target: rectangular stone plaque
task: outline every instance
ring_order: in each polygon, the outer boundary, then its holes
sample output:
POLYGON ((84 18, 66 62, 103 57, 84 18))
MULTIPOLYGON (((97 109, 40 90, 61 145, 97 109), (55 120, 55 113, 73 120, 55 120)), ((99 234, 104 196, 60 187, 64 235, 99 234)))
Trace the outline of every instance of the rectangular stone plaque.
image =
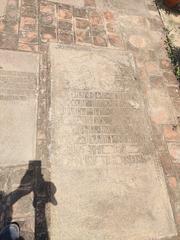
POLYGON ((74 239, 83 240, 110 240, 159 239, 165 237, 170 237, 176 234, 175 224, 162 170, 159 165, 151 134, 151 127, 141 95, 141 90, 136 75, 133 59, 130 54, 108 49, 64 48, 51 45, 50 52, 52 68, 51 73, 52 87, 51 126, 52 146, 51 150, 52 180, 56 184, 58 206, 52 208, 52 239, 70 240, 74 239))
POLYGON ((36 133, 37 105, 37 91, 39 58, 38 54, 9 51, 0 50, 0 134, 0 165, 4 166, 8 166, 28 163, 29 160, 35 159, 36 133))
POLYGON ((7 3, 7 0, 1 0, 0 3, 0 17, 4 16, 5 14, 6 7, 7 3))
POLYGON ((84 7, 84 0, 51 0, 51 2, 64 3, 62 4, 72 5, 76 7, 84 7))

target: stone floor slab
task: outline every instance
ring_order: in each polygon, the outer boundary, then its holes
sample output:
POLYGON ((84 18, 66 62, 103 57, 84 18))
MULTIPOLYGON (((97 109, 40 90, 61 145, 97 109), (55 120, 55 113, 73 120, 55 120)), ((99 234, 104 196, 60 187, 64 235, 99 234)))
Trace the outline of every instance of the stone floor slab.
POLYGON ((35 158, 36 135, 37 103, 38 68, 39 62, 39 57, 37 54, 16 52, 10 51, 5 51, 1 50, 0 53, 0 112, 4 114, 0 114, 0 159, 1 157, 0 166, 8 166, 21 164, 26 163, 30 160, 35 158))
POLYGON ((51 2, 55 2, 60 3, 71 5, 78 7, 83 7, 84 5, 84 0, 51 0, 51 2))
POLYGON ((0 17, 5 15, 5 13, 7 2, 9 0, 1 0, 0 3, 0 17))
POLYGON ((51 75, 52 87, 51 126, 52 146, 51 150, 52 180, 57 187, 57 196, 58 206, 52 209, 52 224, 51 235, 53 240, 92 239, 106 240, 133 239, 158 239, 176 235, 176 228, 162 170, 159 164, 151 134, 151 127, 146 112, 135 70, 134 63, 131 54, 106 49, 59 47, 53 44, 50 49, 51 65, 51 75))
POLYGON ((97 8, 104 9, 108 8, 116 11, 124 9, 129 10, 131 13, 131 10, 136 10, 136 14, 138 12, 145 12, 145 2, 141 0, 140 1, 136 1, 136 3, 134 3, 134 0, 127 1, 121 0, 98 0, 96 4, 97 4, 97 8))

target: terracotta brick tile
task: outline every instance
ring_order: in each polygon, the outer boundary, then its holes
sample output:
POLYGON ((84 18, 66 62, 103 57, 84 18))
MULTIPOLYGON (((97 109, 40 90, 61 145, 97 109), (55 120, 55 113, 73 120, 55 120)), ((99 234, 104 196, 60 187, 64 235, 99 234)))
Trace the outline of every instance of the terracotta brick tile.
POLYGON ((172 65, 169 59, 161 59, 160 62, 160 68, 170 70, 172 70, 172 65))
POLYGON ((152 2, 151 4, 147 4, 147 6, 150 11, 154 11, 157 12, 157 7, 154 2, 154 5, 152 2))
POLYGON ((12 49, 13 50, 17 49, 18 39, 18 35, 16 34, 5 33, 1 33, 0 36, 0 48, 8 49, 12 49))
POLYGON ((130 36, 128 42, 129 40, 129 44, 133 46, 133 47, 138 49, 142 49, 146 48, 148 44, 147 40, 144 36, 138 35, 133 34, 133 35, 130 36))
POLYGON ((36 6, 22 6, 21 9, 21 16, 25 17, 29 17, 36 18, 37 14, 37 11, 36 6))
POLYGON ((180 119, 180 99, 178 98, 179 99, 175 98, 173 100, 173 105, 174 105, 177 117, 179 117, 180 119))
POLYGON ((31 17, 21 17, 20 26, 20 30, 24 30, 25 32, 25 30, 30 31, 32 31, 36 29, 37 25, 36 19, 35 19, 31 17))
POLYGON ((169 86, 179 86, 179 83, 176 78, 173 72, 171 71, 165 71, 163 74, 163 75, 165 79, 166 84, 169 86))
POLYGON ((104 12, 104 17, 107 23, 108 22, 112 22, 114 19, 114 17, 113 12, 112 12, 108 10, 104 12))
POLYGON ((88 43, 88 44, 92 43, 92 39, 91 35, 90 30, 81 30, 77 29, 76 32, 76 43, 88 43))
POLYGON ((168 184, 171 189, 176 189, 177 187, 177 181, 176 177, 172 176, 170 177, 168 177, 168 184))
POLYGON ((72 7, 71 7, 68 5, 61 4, 60 6, 59 4, 57 11, 58 15, 58 19, 63 20, 71 20, 73 15, 73 11, 72 7))
POLYGON ((40 11, 41 13, 45 13, 51 15, 55 14, 55 11, 56 5, 49 2, 41 2, 40 7, 40 11))
POLYGON ((161 72, 159 67, 157 63, 158 62, 149 62, 149 61, 145 63, 145 65, 147 72, 149 76, 153 76, 153 75, 157 76, 161 75, 161 72))
POLYGON ((109 42, 111 46, 116 47, 123 49, 125 49, 124 44, 122 37, 118 36, 120 35, 112 34, 108 34, 108 36, 109 42))
POLYGON ((88 20, 84 19, 80 19, 76 18, 75 20, 76 28, 82 29, 86 29, 90 28, 90 24, 88 20))
POLYGON ((11 34, 18 34, 19 24, 15 22, 16 23, 6 22, 4 30, 4 32, 11 34))
POLYGON ((56 22, 56 20, 53 14, 51 14, 41 13, 40 16, 40 24, 43 25, 51 26, 55 26, 56 22))
POLYGON ((180 101, 180 91, 179 87, 171 86, 168 87, 168 92, 171 97, 175 98, 179 98, 180 101))
POLYGON ((37 44, 38 42, 38 36, 37 32, 29 32, 27 31, 23 32, 21 31, 19 35, 19 42, 24 43, 33 44, 37 44))
POLYGON ((106 35, 106 31, 104 25, 99 25, 95 26, 91 26, 91 31, 93 36, 104 35, 106 35))
POLYGON ((160 160, 164 171, 165 175, 170 176, 174 176, 175 172, 173 168, 172 158, 171 157, 168 152, 162 151, 164 152, 160 152, 159 155, 160 160))
POLYGON ((58 28, 60 31, 67 32, 72 32, 72 30, 73 26, 71 22, 63 21, 59 21, 58 24, 58 28))
POLYGON ((105 35, 98 35, 93 37, 94 45, 99 46, 107 47, 107 40, 105 35))
POLYGON ((35 5, 36 4, 36 0, 22 0, 22 5, 27 6, 31 5, 35 5))
POLYGON ((96 4, 95 0, 84 0, 85 2, 85 6, 88 7, 95 7, 96 5, 96 4))
POLYGON ((73 44, 74 42, 74 37, 73 33, 69 33, 60 31, 58 33, 58 38, 59 42, 66 44, 73 44))
POLYGON ((45 26, 41 26, 40 30, 41 40, 42 42, 55 41, 56 41, 56 28, 54 27, 45 26))
POLYGON ((178 126, 170 125, 163 125, 163 134, 166 140, 169 141, 180 141, 180 130, 178 126))
POLYGON ((89 16, 89 20, 91 25, 93 26, 102 25, 104 23, 102 15, 96 11, 90 11, 89 16))
POLYGON ((19 3, 18 5, 19 1, 17 0, 8 0, 7 4, 7 8, 11 7, 12 8, 18 8, 19 3))
POLYGON ((154 123, 159 124, 177 124, 177 120, 175 114, 175 113, 171 100, 169 96, 162 95, 166 93, 163 93, 160 89, 154 90, 148 90, 149 112, 151 119, 154 123))
POLYGON ((179 163, 180 163, 180 143, 168 143, 168 147, 170 155, 173 157, 173 161, 179 163))
POLYGON ((6 17, 5 18, 7 22, 17 22, 18 20, 18 9, 16 8, 7 8, 6 11, 6 17))
POLYGON ((115 33, 116 31, 115 27, 113 23, 107 23, 106 26, 107 31, 110 33, 115 33))
POLYGON ((176 174, 179 184, 180 184, 180 163, 176 162, 175 163, 174 161, 173 166, 175 170, 176 174))
POLYGON ((165 88, 164 78, 161 76, 151 76, 149 77, 150 87, 156 89, 161 89, 165 88))
POLYGON ((5 28, 5 23, 2 19, 2 21, 0 21, 0 33, 4 32, 5 28))
POLYGON ((155 31, 162 31, 163 29, 163 24, 159 17, 157 18, 148 18, 149 26, 150 26, 150 30, 155 31))
POLYGON ((73 16, 79 18, 88 18, 88 12, 86 8, 73 8, 73 16))
MULTIPOLYGON (((178 232, 180 232, 180 212, 179 212, 175 214, 175 218, 178 229, 178 232)), ((177 240, 179 240, 178 237, 177 240)))

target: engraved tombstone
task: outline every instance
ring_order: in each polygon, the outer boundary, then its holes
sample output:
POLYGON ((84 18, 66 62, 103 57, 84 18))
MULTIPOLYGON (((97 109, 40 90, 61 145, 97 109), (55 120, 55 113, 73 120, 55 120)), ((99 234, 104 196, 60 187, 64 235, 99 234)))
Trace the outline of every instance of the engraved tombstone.
POLYGON ((26 163, 30 160, 35 159, 36 141, 37 98, 37 87, 38 73, 39 57, 37 54, 0 50, 0 134, 0 165, 5 166, 17 165, 26 163))
POLYGON ((57 187, 57 198, 59 205, 52 209, 52 239, 73 240, 71 239, 112 240, 157 239, 177 235, 171 207, 166 187, 163 173, 158 161, 156 152, 151 135, 151 126, 147 116, 138 81, 136 77, 135 66, 132 56, 126 52, 122 53, 116 50, 104 49, 91 49, 70 47, 62 48, 53 44, 50 48, 51 64, 52 97, 51 116, 51 126, 52 146, 51 150, 52 180, 57 187))

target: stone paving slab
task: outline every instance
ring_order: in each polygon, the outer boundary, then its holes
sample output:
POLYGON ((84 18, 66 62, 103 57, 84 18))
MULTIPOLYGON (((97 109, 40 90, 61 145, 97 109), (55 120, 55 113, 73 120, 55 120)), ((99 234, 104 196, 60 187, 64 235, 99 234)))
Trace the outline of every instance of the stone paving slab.
POLYGON ((136 13, 140 11, 144 12, 145 10, 145 1, 141 0, 138 1, 137 0, 136 5, 133 0, 128 1, 118 0, 98 0, 97 3, 97 9, 98 7, 102 9, 103 9, 103 10, 107 8, 110 9, 117 11, 120 10, 125 9, 132 10, 136 10, 136 13))
POLYGON ((37 54, 29 53, 24 53, 9 51, 5 51, 1 50, 0 53, 0 110, 2 114, 0 116, 0 156, 1 160, 0 162, 0 166, 7 166, 23 164, 27 163, 31 159, 35 159, 36 147, 36 135, 37 101, 38 75, 39 67, 39 57, 37 54))
POLYGON ((1 0, 0 5, 0 17, 4 16, 5 14, 7 4, 7 0, 1 0))
POLYGON ((83 48, 59 47, 54 44, 50 46, 52 93, 51 116, 51 125, 52 147, 50 156, 52 171, 52 179, 58 190, 56 195, 59 203, 58 207, 52 209, 52 238, 65 240, 76 239, 149 239, 157 239, 175 236, 177 233, 162 170, 158 161, 151 133, 151 126, 147 116, 135 70, 135 65, 131 54, 112 50, 89 48, 83 48))
POLYGON ((60 3, 65 4, 72 5, 76 7, 84 7, 84 0, 52 0, 52 2, 60 3))

